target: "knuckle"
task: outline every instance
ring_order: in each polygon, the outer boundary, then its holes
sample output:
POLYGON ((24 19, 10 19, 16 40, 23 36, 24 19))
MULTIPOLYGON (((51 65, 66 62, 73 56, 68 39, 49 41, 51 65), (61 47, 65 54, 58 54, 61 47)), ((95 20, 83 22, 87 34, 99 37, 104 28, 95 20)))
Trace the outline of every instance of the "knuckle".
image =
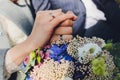
POLYGON ((42 13, 42 11, 39 11, 35 14, 38 15, 42 13))
POLYGON ((38 16, 42 16, 47 15, 45 14, 49 12, 44 11, 39 11, 35 14, 38 16))
POLYGON ((40 17, 43 16, 42 11, 38 11, 36 14, 36 17, 40 17))

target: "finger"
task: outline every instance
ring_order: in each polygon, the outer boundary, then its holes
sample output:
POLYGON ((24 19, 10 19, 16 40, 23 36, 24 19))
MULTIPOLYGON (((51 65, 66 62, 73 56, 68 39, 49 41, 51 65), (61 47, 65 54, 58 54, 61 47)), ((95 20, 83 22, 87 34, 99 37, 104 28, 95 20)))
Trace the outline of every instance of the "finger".
POLYGON ((58 27, 57 29, 56 27, 54 34, 55 34, 62 35, 60 34, 65 35, 72 35, 72 27, 58 27))
POLYGON ((73 20, 77 20, 77 16, 71 11, 69 11, 65 14, 70 14, 74 15, 73 20))
MULTIPOLYGON (((60 35, 53 35, 50 41, 51 42, 57 41, 60 40, 60 35)), ((68 41, 72 39, 74 37, 71 35, 62 35, 63 40, 68 41)))
POLYGON ((55 18, 51 21, 51 28, 54 28, 62 22, 68 19, 70 19, 74 17, 74 15, 70 14, 62 14, 62 15, 55 18))
POLYGON ((69 19, 66 20, 59 25, 64 27, 68 26, 72 26, 71 27, 73 26, 73 21, 69 19))
POLYGON ((36 17, 38 20, 39 18, 40 23, 44 23, 49 22, 54 18, 50 15, 49 11, 38 11, 36 17))
POLYGON ((42 21, 49 21, 53 20, 53 18, 57 16, 59 16, 63 13, 61 9, 57 9, 59 10, 51 10, 43 11, 39 11, 37 12, 37 16, 45 20, 42 21), (54 17, 53 17, 53 16, 54 16, 54 17))
POLYGON ((53 19, 58 16, 62 15, 63 13, 61 9, 57 10, 52 10, 50 13, 50 14, 53 18, 53 19))

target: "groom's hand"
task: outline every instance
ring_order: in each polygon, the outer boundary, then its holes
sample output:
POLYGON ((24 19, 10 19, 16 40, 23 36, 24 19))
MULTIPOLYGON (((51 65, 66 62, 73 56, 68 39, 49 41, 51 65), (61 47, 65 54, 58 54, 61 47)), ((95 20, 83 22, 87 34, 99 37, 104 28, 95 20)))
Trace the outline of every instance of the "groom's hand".
POLYGON ((68 19, 70 20, 66 20, 59 25, 55 30, 55 33, 53 34, 60 35, 71 35, 72 33, 73 21, 74 20, 68 19))
MULTIPOLYGON (((59 25, 58 26, 55 30, 55 31, 51 39, 51 42, 54 41, 60 40, 60 35, 62 35, 62 39, 65 40, 71 40, 72 39, 72 35, 73 31, 72 29, 74 21, 78 18, 77 17, 76 15, 73 19, 69 19, 64 21, 59 25)), ((75 14, 73 12, 69 11, 65 14, 75 14)))

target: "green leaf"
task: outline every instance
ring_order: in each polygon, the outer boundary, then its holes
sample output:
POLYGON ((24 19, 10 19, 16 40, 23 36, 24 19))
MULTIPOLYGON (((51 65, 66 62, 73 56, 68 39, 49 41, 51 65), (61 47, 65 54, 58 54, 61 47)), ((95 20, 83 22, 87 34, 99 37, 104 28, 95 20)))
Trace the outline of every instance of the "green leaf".
POLYGON ((38 48, 38 52, 40 52, 40 50, 42 49, 38 48))
POLYGON ((40 64, 41 60, 40 54, 38 54, 37 59, 38 64, 40 64))
POLYGON ((30 61, 34 60, 36 56, 35 50, 34 52, 33 50, 30 54, 30 61))
POLYGON ((28 62, 28 63, 25 70, 26 70, 25 73, 27 73, 30 68, 34 66, 35 66, 35 59, 33 60, 28 62))
POLYGON ((111 49, 113 44, 111 43, 107 43, 104 47, 103 49, 108 50, 110 50, 111 49))
POLYGON ((35 59, 31 62, 31 66, 35 66, 35 59))

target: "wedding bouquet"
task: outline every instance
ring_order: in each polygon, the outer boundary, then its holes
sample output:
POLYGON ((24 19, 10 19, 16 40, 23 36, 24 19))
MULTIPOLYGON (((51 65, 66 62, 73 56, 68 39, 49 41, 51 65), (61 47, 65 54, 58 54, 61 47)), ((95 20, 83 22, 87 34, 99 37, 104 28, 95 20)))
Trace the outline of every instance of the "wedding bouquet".
POLYGON ((24 62, 25 72, 24 80, 120 80, 120 75, 119 71, 120 65, 120 44, 104 43, 106 42, 102 39, 94 37, 92 38, 88 38, 84 37, 84 38, 77 36, 77 37, 73 39, 70 41, 66 41, 62 40, 58 41, 55 42, 50 45, 45 46, 43 49, 38 49, 32 52, 31 52, 30 56, 27 57, 24 62))

